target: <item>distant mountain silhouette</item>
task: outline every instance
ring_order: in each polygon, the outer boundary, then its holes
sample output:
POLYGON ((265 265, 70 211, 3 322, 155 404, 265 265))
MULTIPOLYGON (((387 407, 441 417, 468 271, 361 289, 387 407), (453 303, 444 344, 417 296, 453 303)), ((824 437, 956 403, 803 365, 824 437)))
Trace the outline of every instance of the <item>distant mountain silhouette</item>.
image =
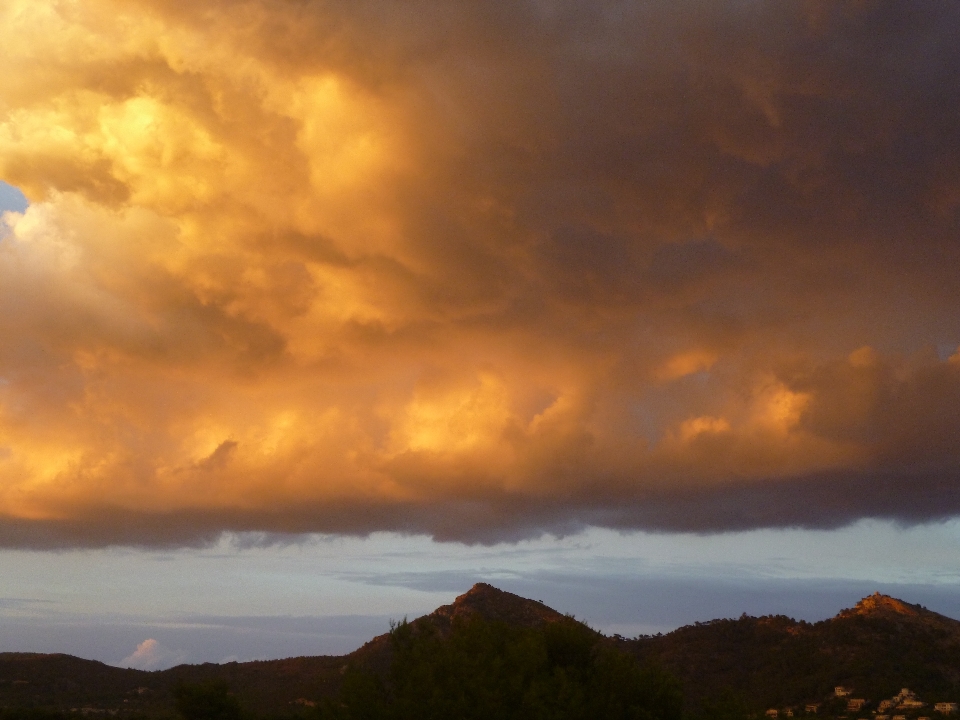
MULTIPOLYGON (((413 620, 414 629, 426 624, 432 625, 443 635, 448 633, 454 620, 479 617, 489 621, 497 621, 524 627, 532 627, 561 619, 565 616, 541 603, 499 589, 486 583, 476 583, 469 591, 457 597, 452 604, 441 606, 432 613, 413 620)), ((383 634, 372 639, 346 658, 376 670, 384 670, 390 662, 391 650, 389 634, 383 634)))
POLYGON ((825 700, 839 684, 853 689, 857 696, 874 702, 893 695, 903 687, 909 687, 929 702, 960 700, 960 622, 915 605, 876 592, 828 620, 812 624, 782 616, 717 620, 684 627, 663 636, 624 641, 623 645, 639 657, 657 660, 683 680, 689 702, 719 695, 725 687, 734 689, 753 710, 825 700))
MULTIPOLYGON (((908 686, 927 702, 960 701, 960 622, 885 595, 874 594, 828 620, 812 624, 782 616, 714 620, 687 626, 662 636, 606 639, 642 660, 658 662, 681 678, 692 715, 706 701, 731 688, 753 712, 826 700, 838 684, 853 688, 857 696, 876 702, 908 686)), ((61 654, 0 653, 0 707, 25 707, 123 709, 154 716, 172 712, 172 689, 180 682, 194 683, 224 679, 248 709, 262 715, 295 714, 321 698, 336 694, 347 667, 354 664, 378 671, 390 665, 390 635, 377 636, 350 655, 307 657, 241 663, 184 665, 158 672, 122 669, 61 654)), ((564 615, 540 603, 479 582, 453 602, 411 622, 414 629, 429 624, 445 635, 455 620, 472 617, 532 628, 563 619, 564 615)))

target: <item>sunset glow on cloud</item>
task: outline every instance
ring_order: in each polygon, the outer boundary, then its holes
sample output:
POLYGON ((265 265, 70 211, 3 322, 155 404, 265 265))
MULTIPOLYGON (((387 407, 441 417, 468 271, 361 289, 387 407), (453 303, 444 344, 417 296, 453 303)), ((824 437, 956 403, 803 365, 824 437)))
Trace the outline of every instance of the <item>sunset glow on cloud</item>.
POLYGON ((313 1, 5 0, 0 15, 0 178, 26 193, 28 209, 4 214, 0 238, 0 545, 198 544, 230 531, 363 533, 387 529, 471 542, 570 532, 586 526, 703 531, 786 526, 834 527, 866 516, 921 521, 960 514, 960 119, 960 46, 943 40, 960 30, 960 5, 930 2, 659 2, 447 4, 313 1))

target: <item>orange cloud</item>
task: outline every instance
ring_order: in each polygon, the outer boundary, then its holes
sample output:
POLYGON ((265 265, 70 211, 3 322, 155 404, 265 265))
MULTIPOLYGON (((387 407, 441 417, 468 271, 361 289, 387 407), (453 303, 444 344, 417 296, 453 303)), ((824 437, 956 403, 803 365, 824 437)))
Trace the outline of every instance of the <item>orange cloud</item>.
POLYGON ((717 354, 705 351, 691 351, 678 354, 672 357, 658 369, 657 376, 664 380, 674 380, 691 374, 710 369, 717 360, 717 354))
POLYGON ((434 3, 211 2, 196 6, 162 0, 57 2, 10 0, 0 11, 0 178, 22 188, 33 202, 26 212, 4 214, 0 262, 0 544, 198 543, 224 530, 352 532, 392 529, 469 540, 566 531, 584 525, 700 529, 788 523, 829 525, 869 514, 924 519, 960 511, 959 364, 929 349, 958 343, 956 197, 960 126, 939 112, 960 100, 939 74, 960 67, 960 53, 945 47, 938 61, 903 63, 902 54, 960 23, 960 10, 857 4, 811 16, 799 7, 623 3, 618 14, 556 2, 440 10, 434 3), (892 489, 877 505, 858 499, 874 481, 892 489), (899 45, 877 43, 893 25, 910 30, 899 45), (939 503, 910 502, 920 486, 939 503), (777 488, 797 499, 783 506, 777 488))

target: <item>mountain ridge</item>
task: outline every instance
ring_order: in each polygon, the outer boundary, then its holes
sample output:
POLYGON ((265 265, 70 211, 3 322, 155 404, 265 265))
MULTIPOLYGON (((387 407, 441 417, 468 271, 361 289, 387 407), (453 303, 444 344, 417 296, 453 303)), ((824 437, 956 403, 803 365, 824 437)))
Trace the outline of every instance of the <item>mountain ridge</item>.
POLYGON ((685 626, 661 637, 645 637, 624 641, 624 646, 640 658, 658 661, 679 677, 687 689, 688 699, 695 705, 732 687, 755 712, 765 707, 785 707, 830 699, 835 686, 854 688, 860 697, 873 700, 894 695, 901 687, 911 687, 933 702, 960 700, 960 621, 877 592, 831 618, 812 623, 777 615, 716 620, 685 626))
MULTIPOLYGON (((729 688, 752 710, 823 700, 838 684, 858 689, 859 696, 876 699, 908 686, 932 701, 960 700, 960 621, 877 592, 828 619, 813 624, 779 615, 712 620, 688 625, 661 636, 602 638, 647 663, 657 663, 681 678, 692 712, 729 688)), ((385 673, 391 658, 391 639, 389 632, 375 637, 350 654, 341 656, 305 656, 276 660, 178 666, 154 672, 118 668, 64 654, 0 653, 0 707, 36 706, 63 709, 90 707, 160 716, 170 712, 173 688, 178 684, 222 680, 228 684, 247 707, 262 714, 296 714, 320 699, 336 694, 347 668, 354 665, 385 673)), ((450 603, 410 622, 415 632, 430 626, 444 637, 455 624, 476 619, 532 628, 569 617, 546 605, 479 582, 450 603)))

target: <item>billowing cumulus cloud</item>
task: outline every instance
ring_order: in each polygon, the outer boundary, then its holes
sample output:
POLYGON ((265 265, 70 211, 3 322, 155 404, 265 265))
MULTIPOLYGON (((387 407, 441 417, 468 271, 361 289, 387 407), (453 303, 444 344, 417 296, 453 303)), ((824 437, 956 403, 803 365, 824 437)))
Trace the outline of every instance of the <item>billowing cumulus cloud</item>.
POLYGON ((172 651, 162 645, 155 639, 149 638, 138 644, 133 652, 117 664, 121 667, 152 671, 174 666, 181 663, 185 660, 185 654, 172 651))
POLYGON ((32 202, 24 212, 4 214, 0 260, 0 544, 37 546, 202 542, 224 531, 360 533, 393 529, 473 542, 572 531, 585 525, 705 531, 777 525, 833 526, 869 515, 918 522, 960 513, 960 120, 960 7, 941 2, 500 2, 495 4, 296 0, 184 3, 167 0, 8 0, 0 10, 0 179, 22 189, 32 202))

